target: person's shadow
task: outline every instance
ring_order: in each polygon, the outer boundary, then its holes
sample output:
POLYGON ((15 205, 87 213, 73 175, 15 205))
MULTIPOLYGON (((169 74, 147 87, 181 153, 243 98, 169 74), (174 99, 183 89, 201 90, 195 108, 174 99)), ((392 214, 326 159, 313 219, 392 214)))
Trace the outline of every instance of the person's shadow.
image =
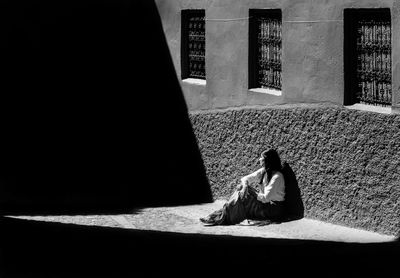
POLYGON ((286 222, 300 219, 304 217, 304 207, 303 202, 301 198, 301 192, 294 172, 288 162, 283 162, 282 174, 284 175, 285 183, 285 199, 284 203, 285 213, 282 222, 286 222))

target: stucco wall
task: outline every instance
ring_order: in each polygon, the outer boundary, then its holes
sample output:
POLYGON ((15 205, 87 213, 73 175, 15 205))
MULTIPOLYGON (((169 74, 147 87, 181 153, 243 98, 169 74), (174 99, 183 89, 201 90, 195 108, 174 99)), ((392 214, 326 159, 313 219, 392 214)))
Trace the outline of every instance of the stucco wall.
MULTIPOLYGON (((196 0, 189 1, 182 0, 156 0, 157 4, 172 57, 178 77, 181 79, 180 58, 181 21, 180 13, 182 9, 206 9, 206 69, 207 81, 205 85, 190 84, 181 80, 181 84, 190 111, 197 110, 255 105, 308 102, 313 103, 327 102, 342 105, 344 92, 343 29, 343 9, 348 8, 390 8, 392 16, 393 36, 394 42, 399 40, 400 24, 399 26, 400 10, 399 0, 368 0, 364 1, 350 0, 326 0, 322 1, 308 0, 196 0), (283 51, 282 62, 282 95, 278 96, 252 92, 248 90, 248 23, 249 9, 264 9, 282 9, 282 47, 283 51)), ((398 44, 393 43, 393 73, 394 105, 398 104, 400 100, 400 50, 398 44)))
POLYGON ((339 224, 395 235, 400 229, 400 115, 388 115, 350 110, 334 106, 316 105, 312 107, 287 105, 258 109, 254 108, 192 113, 190 117, 201 151, 210 185, 215 198, 229 197, 239 178, 259 168, 257 158, 262 150, 271 146, 278 150, 283 160, 287 161, 294 171, 296 175, 305 209, 305 216, 339 224))

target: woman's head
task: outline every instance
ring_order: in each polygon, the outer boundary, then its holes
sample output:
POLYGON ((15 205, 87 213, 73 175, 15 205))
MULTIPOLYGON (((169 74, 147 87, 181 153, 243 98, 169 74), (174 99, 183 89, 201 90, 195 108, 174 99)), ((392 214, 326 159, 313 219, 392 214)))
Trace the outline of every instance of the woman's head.
POLYGON ((261 165, 262 166, 268 171, 280 171, 282 166, 281 165, 281 161, 279 156, 276 150, 274 149, 270 149, 262 152, 259 160, 261 165))

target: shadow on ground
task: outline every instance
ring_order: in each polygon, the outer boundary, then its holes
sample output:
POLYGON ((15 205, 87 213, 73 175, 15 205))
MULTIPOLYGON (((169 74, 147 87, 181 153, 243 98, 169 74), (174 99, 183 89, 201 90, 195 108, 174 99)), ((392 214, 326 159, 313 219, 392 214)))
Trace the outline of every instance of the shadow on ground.
POLYGON ((216 235, 186 234, 163 232, 130 230, 114 228, 95 227, 15 219, 4 217, 0 219, 2 260, 1 277, 156 277, 162 276, 182 277, 223 275, 224 278, 230 275, 249 277, 266 272, 270 275, 305 277, 370 277, 375 275, 379 277, 398 277, 398 266, 399 242, 365 244, 279 239, 269 239, 238 237, 216 235))

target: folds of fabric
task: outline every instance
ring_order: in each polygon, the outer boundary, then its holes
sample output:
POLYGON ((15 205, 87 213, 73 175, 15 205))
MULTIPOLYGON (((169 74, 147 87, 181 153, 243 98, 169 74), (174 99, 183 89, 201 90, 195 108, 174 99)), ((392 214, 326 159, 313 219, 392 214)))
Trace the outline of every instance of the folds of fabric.
POLYGON ((224 204, 223 208, 213 212, 207 218, 207 223, 215 225, 230 225, 237 224, 246 219, 257 220, 276 220, 282 215, 282 206, 280 202, 273 204, 269 203, 265 204, 257 200, 257 191, 252 187, 248 186, 242 191, 236 190, 232 195, 228 201, 224 204))

